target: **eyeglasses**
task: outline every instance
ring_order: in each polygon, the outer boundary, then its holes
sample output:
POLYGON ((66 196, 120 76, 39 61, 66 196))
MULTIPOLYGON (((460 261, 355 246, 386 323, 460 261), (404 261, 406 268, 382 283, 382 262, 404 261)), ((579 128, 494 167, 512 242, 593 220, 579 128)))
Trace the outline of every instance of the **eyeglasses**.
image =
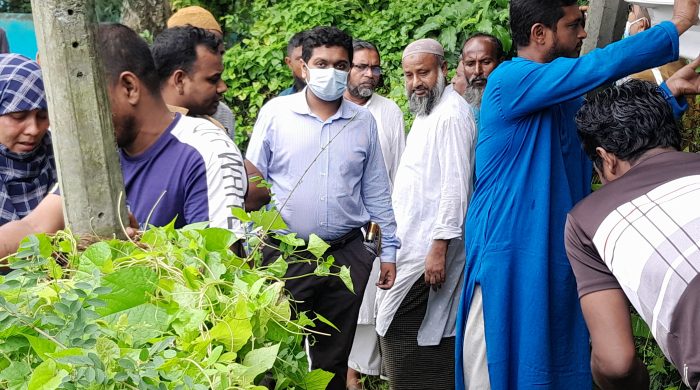
POLYGON ((355 64, 353 63, 352 65, 354 69, 356 69, 358 72, 362 73, 366 72, 367 68, 371 70, 372 75, 376 76, 380 76, 382 74, 382 70, 381 66, 370 66, 366 64, 355 64))

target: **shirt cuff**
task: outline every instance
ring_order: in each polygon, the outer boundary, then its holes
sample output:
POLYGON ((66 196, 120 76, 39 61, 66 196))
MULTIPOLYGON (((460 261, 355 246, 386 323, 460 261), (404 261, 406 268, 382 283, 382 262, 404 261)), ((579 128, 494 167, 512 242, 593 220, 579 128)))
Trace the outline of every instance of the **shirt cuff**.
POLYGON ((679 57, 679 38, 678 31, 674 23, 668 21, 664 21, 658 24, 658 25, 666 31, 671 39, 673 53, 673 57, 676 61, 679 57))
POLYGON ((396 254, 397 250, 398 249, 393 246, 390 246, 386 247, 382 247, 382 251, 380 257, 380 262, 387 263, 396 263, 396 254))
POLYGON ((676 119, 680 119, 684 112, 689 109, 687 101, 684 96, 679 97, 677 98, 673 95, 665 82, 663 82, 657 89, 670 106, 676 119))

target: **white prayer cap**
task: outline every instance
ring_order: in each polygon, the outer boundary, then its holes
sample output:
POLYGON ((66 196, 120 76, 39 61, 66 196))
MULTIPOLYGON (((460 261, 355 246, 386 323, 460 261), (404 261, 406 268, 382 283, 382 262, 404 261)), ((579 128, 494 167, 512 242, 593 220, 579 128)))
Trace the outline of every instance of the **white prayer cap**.
POLYGON ((409 44, 405 49, 403 53, 402 60, 408 56, 413 54, 422 53, 428 53, 438 55, 444 57, 444 50, 441 44, 437 41, 433 39, 427 38, 423 38, 415 41, 409 44))

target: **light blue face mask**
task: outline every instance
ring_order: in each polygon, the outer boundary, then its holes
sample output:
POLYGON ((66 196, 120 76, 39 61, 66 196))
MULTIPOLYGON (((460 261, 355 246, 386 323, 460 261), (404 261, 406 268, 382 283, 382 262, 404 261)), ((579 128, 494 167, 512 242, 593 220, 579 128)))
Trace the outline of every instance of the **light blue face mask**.
POLYGON ((307 85, 314 95, 320 99, 326 101, 334 101, 341 98, 346 88, 348 75, 348 72, 338 70, 334 68, 327 68, 323 69, 317 68, 309 68, 308 66, 304 65, 309 73, 309 78, 307 81, 307 85))

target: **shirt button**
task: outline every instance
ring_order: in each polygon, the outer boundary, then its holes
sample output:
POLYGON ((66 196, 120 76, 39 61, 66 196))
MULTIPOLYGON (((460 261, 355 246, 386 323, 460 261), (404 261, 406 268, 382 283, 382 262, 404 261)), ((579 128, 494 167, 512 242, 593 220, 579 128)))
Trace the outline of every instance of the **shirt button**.
POLYGON ((325 199, 325 196, 321 196, 320 199, 321 201, 325 201, 326 197, 325 199))
POLYGON ((326 172, 321 172, 320 175, 322 176, 326 176, 326 172))

